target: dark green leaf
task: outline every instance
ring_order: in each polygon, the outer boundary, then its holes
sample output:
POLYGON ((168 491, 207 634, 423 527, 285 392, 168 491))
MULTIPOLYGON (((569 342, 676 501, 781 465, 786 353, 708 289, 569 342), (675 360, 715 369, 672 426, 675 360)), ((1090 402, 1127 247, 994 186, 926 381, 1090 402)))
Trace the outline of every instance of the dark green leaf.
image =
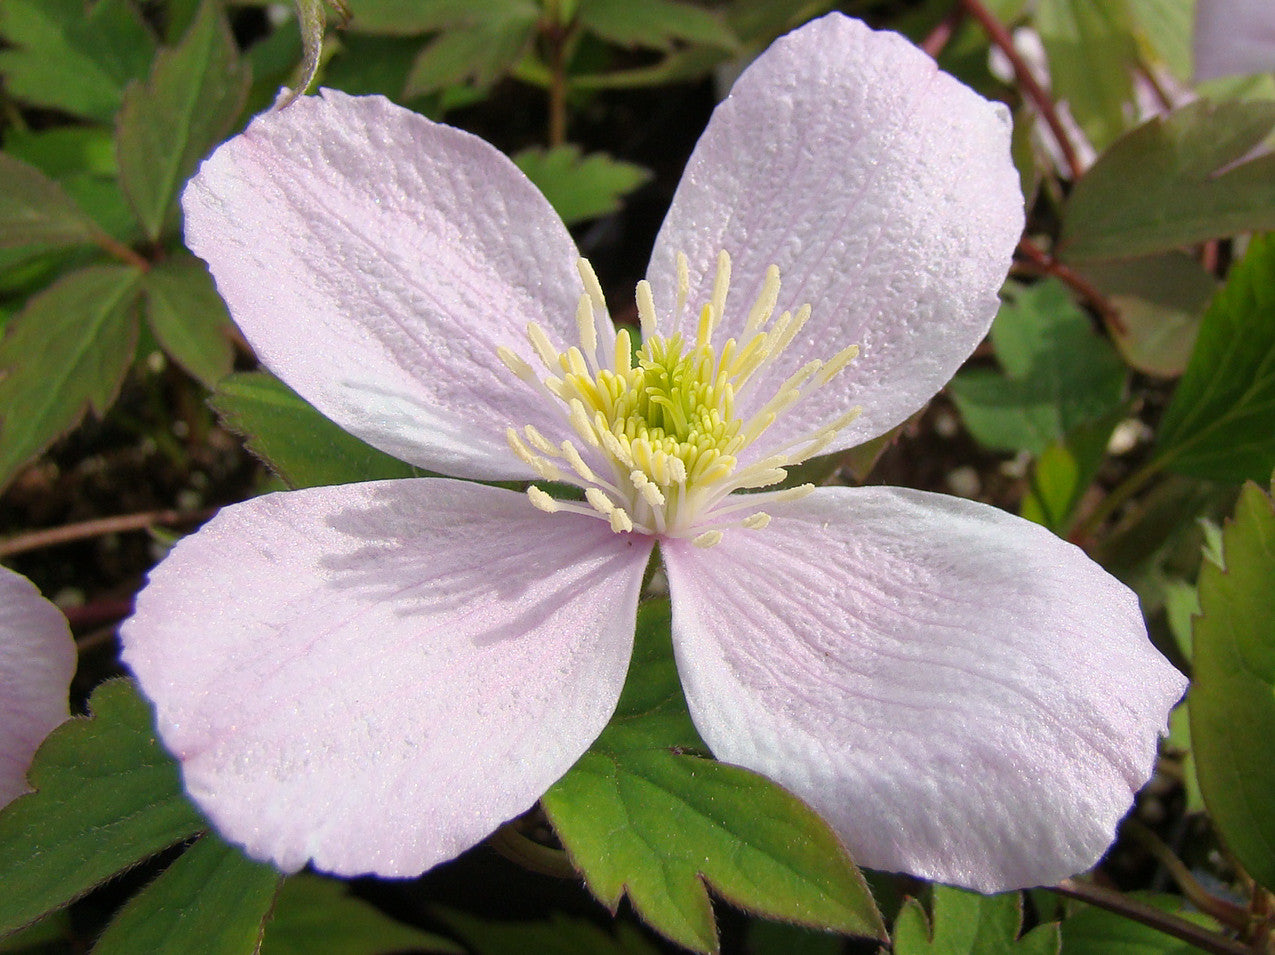
POLYGON ((325 0, 294 0, 300 31, 303 54, 297 77, 290 91, 279 106, 285 106, 297 96, 308 90, 319 69, 326 23, 325 0))
POLYGON ((93 243, 101 230, 76 204, 58 183, 40 170, 0 151, 0 247, 13 247, 25 245, 69 245, 93 243))
POLYGON ((459 27, 478 27, 485 22, 511 20, 537 20, 542 12, 536 0, 485 0, 480 5, 468 0, 358 0, 353 9, 349 27, 351 31, 400 36, 412 36, 459 27))
POLYGON ((239 849, 228 845, 214 834, 207 833, 176 860, 158 878, 131 899, 115 916, 93 949, 94 955, 186 955, 195 951, 203 955, 256 955, 269 909, 282 876, 270 866, 248 859, 239 849))
POLYGON ((881 921, 860 873, 822 820, 785 790, 746 770, 683 753, 682 749, 702 747, 687 716, 671 653, 668 602, 645 603, 638 616, 638 643, 626 686, 614 719, 587 754, 545 796, 542 802, 559 836, 594 895, 613 909, 626 894, 637 912, 658 931, 685 947, 702 952, 716 951, 717 937, 707 887, 741 907, 770 917, 834 931, 880 936, 881 921))
POLYGON ((53 732, 38 752, 28 778, 37 792, 17 799, 0 813, 0 856, 5 866, 5 891, 0 893, 0 934, 18 928, 69 902, 120 871, 199 831, 205 824, 183 793, 177 766, 155 740, 152 711, 127 680, 114 680, 101 685, 90 699, 91 718, 74 718, 53 732))
POLYGON ((675 41, 699 44, 730 51, 739 50, 738 39, 720 18, 702 8, 673 0, 580 0, 577 16, 581 26, 604 39, 621 46, 668 50, 675 41))
POLYGON ((1168 468, 1190 476, 1239 483, 1247 479, 1267 481, 1275 467, 1275 238, 1254 238, 1244 259, 1233 267, 1225 285, 1205 314, 1192 357, 1161 423, 1156 458, 1168 468))
POLYGON ((452 941, 405 925, 387 916, 371 905, 348 894, 346 884, 302 873, 288 878, 279 890, 271 918, 267 924, 260 955, 378 955, 388 952, 425 950, 430 952, 463 953, 463 949, 452 941))
POLYGON ((568 144, 551 149, 531 148, 514 155, 513 160, 546 197, 562 219, 569 225, 619 210, 622 197, 632 192, 651 178, 651 174, 642 167, 615 159, 603 153, 595 153, 583 157, 579 146, 568 144))
POLYGON ((1275 763, 1270 758, 1270 741, 1275 734, 1275 587, 1275 505, 1257 485, 1249 483, 1242 490, 1234 518, 1223 533, 1224 570, 1206 560, 1199 577, 1199 599, 1203 614, 1195 620, 1193 643, 1193 681, 1188 697, 1192 746, 1200 787, 1218 832, 1250 875, 1269 889, 1275 888, 1275 763))
POLYGON ((155 40, 130 0, 5 0, 0 6, 0 33, 16 48, 0 51, 0 73, 4 74, 8 93, 19 100, 104 122, 110 122, 120 105, 124 89, 130 81, 145 74, 155 53, 155 40))
POLYGON ((55 127, 38 131, 10 129, 5 132, 4 147, 8 154, 38 168, 50 177, 57 178, 73 174, 83 173, 112 178, 117 174, 113 133, 109 127, 97 125, 55 127))
POLYGON ((488 17, 466 25, 456 24, 441 32, 430 41, 415 60, 407 77, 405 95, 409 97, 423 95, 461 84, 471 84, 482 89, 489 86, 508 72, 517 62, 534 34, 538 17, 534 10, 515 9, 506 17, 488 17))
POLYGON ((844 939, 834 935, 784 923, 759 920, 753 920, 748 927, 746 950, 752 955, 842 955, 845 950, 844 939))
MULTIPOLYGON (((1201 950, 1192 945, 1122 915, 1091 906, 1082 906, 1062 922, 1062 955, 1194 955, 1201 950)), ((1188 907, 1180 896, 1131 893, 1132 898, 1216 932, 1218 926, 1212 919, 1188 907)))
POLYGON ((146 235, 153 240, 159 238, 173 202, 201 158, 225 135, 240 113, 246 99, 251 76, 241 61, 219 0, 204 0, 200 11, 180 45, 159 53, 147 82, 133 85, 126 91, 117 124, 117 144, 121 186, 128 197, 146 235))
POLYGON ((263 459, 293 488, 408 477, 421 473, 411 466, 367 445, 327 419, 281 382, 265 373, 236 373, 221 380, 210 402, 229 429, 246 437, 248 449, 263 459))
POLYGON ((937 884, 933 891, 933 917, 931 926, 920 903, 913 899, 907 901, 896 923, 894 935, 894 955, 1056 955, 1060 949, 1059 926, 1055 923, 1038 926, 1019 940, 1018 936, 1022 923, 1022 899, 1018 892, 987 896, 937 884))
POLYGON ((1139 371, 1163 377, 1177 377, 1185 370, 1205 308, 1217 289, 1217 282, 1195 258, 1179 251, 1144 258, 1096 262, 1086 267, 1086 275, 1119 311, 1122 327, 1110 329, 1117 347, 1128 364, 1139 371))
POLYGON ((1121 403, 1126 374, 1114 348, 1093 332, 1089 319, 1078 309, 1061 283, 1051 279, 1032 286, 1009 285, 991 332, 993 344, 1004 375, 983 368, 960 373, 948 388, 973 436, 989 448, 1005 451, 1028 450, 1038 455, 1080 426, 1110 415, 1121 403))
POLYGON ((1130 20, 1124 0, 1041 0, 1036 9, 1035 23, 1048 57, 1052 92, 1056 98, 1067 102, 1073 116, 1094 147, 1102 151, 1126 128, 1126 107, 1133 99, 1133 71, 1137 58, 1130 20))
POLYGON ((123 266, 97 266, 68 274, 28 302, 25 308, 8 323, 0 345, 0 388, 0 487, 7 483, 18 468, 71 427, 91 408, 100 417, 112 402, 132 358, 137 334, 136 305, 141 272, 123 266))
POLYGON ((659 950, 643 937, 634 926, 616 922, 613 934, 590 922, 553 913, 548 920, 536 922, 500 922, 480 919, 457 912, 444 912, 440 915, 472 949, 476 955, 587 955, 658 955, 659 950))
POLYGON ((1112 145, 1078 181, 1065 207, 1060 253, 1070 260, 1125 258, 1151 254, 1236 233, 1275 228, 1275 154, 1244 159, 1275 128, 1275 102, 1217 103, 1198 101, 1143 124, 1112 145))
POLYGON ((193 376, 211 389, 232 370, 234 352, 229 337, 230 319, 223 302, 214 287, 206 266, 192 256, 181 254, 165 259, 149 271, 144 278, 145 312, 150 328, 163 349, 193 376))

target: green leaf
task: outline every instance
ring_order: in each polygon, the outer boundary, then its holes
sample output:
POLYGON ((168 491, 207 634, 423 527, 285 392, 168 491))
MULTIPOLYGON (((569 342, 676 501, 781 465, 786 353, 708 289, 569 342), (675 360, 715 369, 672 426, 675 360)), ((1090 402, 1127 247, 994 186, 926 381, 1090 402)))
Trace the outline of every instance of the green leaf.
POLYGON ((152 710, 128 680, 112 680, 99 686, 89 702, 92 718, 73 718, 54 731, 38 751, 28 778, 37 792, 18 798, 0 813, 0 859, 4 859, 5 891, 0 894, 0 934, 16 929, 75 899, 118 872, 199 831, 206 825, 184 794, 175 762, 161 749, 154 734, 152 710))
POLYGON ((1267 481, 1275 467, 1275 238, 1254 238, 1243 260, 1233 267, 1225 285, 1203 317, 1194 353, 1161 422, 1156 455, 1161 465, 1190 476, 1236 483, 1249 479, 1267 481))
POLYGON ((385 35, 412 36, 459 27, 472 27, 489 20, 496 21, 511 19, 538 19, 541 13, 540 4, 534 0, 485 0, 481 5, 469 0, 358 0, 354 7, 349 26, 350 31, 385 35))
POLYGON ((1200 100, 1145 123, 1113 144, 1076 183, 1065 208, 1060 254, 1070 260, 1125 258, 1151 254, 1236 233, 1275 228, 1275 155, 1268 153, 1252 158, 1245 158, 1275 128, 1275 102, 1216 103, 1200 100))
POLYGON ((40 170, 0 151, 0 248, 28 245, 72 245, 93 243, 102 232, 90 217, 85 214, 59 184, 40 170))
POLYGON ((281 382, 264 372, 235 373, 221 380, 210 402, 227 428, 245 437, 248 449, 260 457, 293 488, 411 477, 421 473, 411 466, 369 446, 327 419, 281 382))
POLYGON ((12 129, 5 130, 4 147, 7 154, 34 166, 55 179, 74 174, 84 173, 105 177, 114 177, 117 173, 113 135, 113 131, 108 127, 99 125, 63 126, 35 131, 12 129))
POLYGON ((0 487, 9 481, 18 468, 75 424, 89 408, 100 417, 111 404, 134 353, 137 330, 135 307, 141 274, 138 270, 120 266, 95 266, 66 275, 33 299, 8 324, 0 347, 0 423, 0 487))
POLYGON ((1256 484, 1248 483, 1241 492, 1234 519, 1223 532, 1225 571, 1210 562, 1203 563, 1198 584, 1202 615, 1195 620, 1193 643, 1193 681, 1188 697, 1191 736, 1200 788, 1218 832, 1248 873, 1268 889, 1275 888, 1275 763, 1270 758, 1270 741, 1275 735, 1275 587, 1275 504, 1256 484))
POLYGON ((195 951, 203 955, 256 955, 263 929, 282 875, 270 866, 247 858, 240 849, 228 845, 214 834, 207 833, 177 859, 161 875, 132 898, 114 917, 93 949, 93 955, 186 955, 195 951))
POLYGON ((326 14, 324 0, 294 0, 300 31, 303 53, 297 76, 290 92, 279 106, 285 106, 298 96, 308 90, 319 70, 326 24, 326 14))
POLYGON ((130 0, 5 0, 0 6, 0 34, 16 48, 0 51, 0 74, 4 75, 8 94, 22 101, 109 123, 120 106, 124 89, 130 81, 145 74, 155 53, 155 40, 130 0))
POLYGON ((746 951, 753 955, 842 955, 845 949, 844 940, 837 936, 801 927, 773 921, 754 920, 748 925, 746 951))
POLYGON ((650 180, 652 174, 642 167, 615 159, 604 153, 594 153, 584 157, 579 146, 567 144, 551 149, 529 148, 512 157, 515 163, 546 197, 562 219, 569 225, 611 213, 620 208, 621 198, 650 180))
POLYGON ((1179 251, 1144 258, 1095 262, 1086 268, 1086 275, 1120 313, 1122 328, 1111 328, 1113 340, 1125 361, 1136 370, 1162 377, 1177 377, 1183 373, 1194 345, 1201 318, 1209 301, 1217 291, 1218 283, 1195 258, 1179 251))
POLYGON ((1018 892, 987 896, 937 884, 933 890, 933 911, 932 928, 920 903, 914 899, 907 900, 896 923, 894 935, 894 955, 1003 955, 1056 955, 1060 949, 1059 926, 1055 923, 1038 926, 1020 939, 1018 935, 1022 925, 1022 899, 1018 892))
POLYGON ((703 8, 671 0, 580 0, 577 14, 578 22, 585 29, 619 46, 669 50, 675 41, 704 45, 728 51, 737 51, 741 47, 738 40, 723 20, 703 8))
POLYGON ((1028 450, 1038 455, 1080 426, 1104 418, 1120 405, 1125 383, 1125 369, 1110 344, 1094 333, 1088 317, 1073 303, 1064 285, 1052 279, 1031 286, 1007 285, 1004 302, 992 327, 992 342, 1005 374, 977 368, 957 375, 948 388, 971 434, 985 446, 1000 451, 1028 450))
POLYGON ((1129 5, 1129 12, 1134 20, 1134 36, 1147 54, 1142 59, 1163 63, 1181 83, 1190 82, 1193 66, 1192 42, 1194 23, 1194 0, 1138 0, 1129 5))
POLYGON ((228 336, 230 318, 204 263, 189 255, 181 254, 162 260, 144 276, 145 312, 150 328, 163 349, 186 370, 211 390, 219 381, 231 372, 235 352, 228 336))
POLYGON ((201 158, 224 136, 242 111, 250 83, 249 71, 240 58, 219 0, 204 0, 197 17, 179 46, 159 52, 147 82, 132 85, 125 93, 117 125, 117 146, 121 184, 148 239, 159 239, 173 201, 201 158))
POLYGON ((444 911, 439 915, 471 948, 476 955, 586 955, 659 955, 660 950, 644 938, 636 927, 620 922, 615 923, 613 934, 588 921, 573 919, 559 913, 552 913, 548 919, 536 922, 499 922, 480 919, 454 911, 444 911))
POLYGON ((423 95, 463 84, 486 88, 506 74, 517 62, 532 39, 538 20, 538 12, 532 8, 510 7, 503 16, 489 15, 465 24, 457 23, 442 31, 429 42, 413 63, 406 80, 405 95, 409 97, 423 95))
POLYGON ((1035 23, 1048 57, 1052 91, 1057 100, 1066 101, 1074 118, 1095 148, 1102 151, 1126 128, 1125 109, 1133 98, 1133 68, 1137 60, 1130 21, 1124 0, 1042 0, 1037 4, 1035 23))
POLYGON ((271 917, 266 926, 260 955, 377 955, 405 950, 463 954, 464 949, 448 939, 410 927, 387 916, 370 904, 350 895, 344 883, 302 873, 286 879, 279 890, 271 917))
POLYGON ((881 921, 863 878, 823 820, 785 790, 749 771, 684 753, 684 749, 703 749, 686 711, 671 652, 669 604, 662 601, 644 604, 638 614, 638 641, 625 688, 613 720, 587 754, 543 797, 543 805, 562 842, 593 893, 613 910, 626 893, 636 911, 656 930, 693 951, 715 952, 718 942, 707 887, 733 903, 761 915, 828 930, 881 937, 881 921))
MULTIPOLYGON (((1201 950, 1194 946, 1120 914, 1091 906, 1083 906, 1062 921, 1062 955, 1195 955, 1201 950)), ((1220 928, 1214 920, 1190 908, 1180 896, 1139 892, 1130 893, 1129 897, 1194 923, 1210 931, 1216 931, 1220 928)))

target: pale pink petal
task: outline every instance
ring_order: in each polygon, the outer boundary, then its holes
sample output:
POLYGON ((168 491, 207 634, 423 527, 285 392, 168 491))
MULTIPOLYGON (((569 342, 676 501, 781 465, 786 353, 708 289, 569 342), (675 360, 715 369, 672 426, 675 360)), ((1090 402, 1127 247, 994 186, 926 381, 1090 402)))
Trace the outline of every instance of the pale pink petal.
POLYGON ((938 70, 932 60, 897 34, 876 32, 835 12, 776 41, 736 82, 695 149, 658 238, 649 271, 661 318, 674 308, 677 251, 689 256, 692 308, 708 302, 719 249, 733 256, 731 291, 720 339, 739 333, 771 263, 781 271, 780 310, 812 304, 813 317, 784 360, 739 403, 744 413, 765 402, 788 374, 812 359, 827 359, 847 345, 858 344, 862 354, 840 377, 774 426, 757 446, 760 451, 858 405, 864 412, 833 447, 851 447, 898 424, 937 392, 985 334, 998 307, 997 296, 1023 225, 1022 196, 1009 152, 1009 113, 938 70))
MULTIPOLYGON (((335 422, 366 441, 413 464, 452 475, 483 478, 533 477, 505 446, 505 427, 534 424, 551 435, 566 427, 526 401, 524 387, 496 358, 499 344, 527 354, 526 325, 534 319, 561 342, 576 336, 575 313, 581 289, 573 240, 546 200, 508 159, 474 135, 429 121, 380 97, 354 97, 329 90, 258 118, 205 162, 183 196, 188 246, 206 260, 233 317, 266 366, 335 422)), ((615 341, 609 326, 599 331, 604 349, 615 341)))
POLYGON ((1194 42, 1195 78, 1197 82, 1232 75, 1264 73, 1275 71, 1275 4, 1270 0, 1197 0, 1194 42))
POLYGON ((24 577, 0 567, 0 807, 29 790, 25 776, 37 747, 50 732, 68 717, 68 688, 76 667, 76 652, 65 617, 24 577))
POLYGON ((732 530, 710 551, 672 540, 661 545, 672 590, 674 641, 693 721, 716 757, 757 770, 802 796, 833 825, 859 863, 991 892, 1053 882, 1094 865, 1152 769, 1158 740, 1186 681, 1149 643, 1136 597, 1074 547, 1037 526, 984 505, 954 498, 891 488, 826 488, 801 501, 775 507, 771 526, 759 531, 732 530))
POLYGON ((412 876, 461 852, 528 807, 588 748, 614 710, 630 656, 637 598, 651 542, 612 533, 605 522, 570 514, 545 515, 514 492, 442 479, 408 480, 277 493, 225 509, 200 532, 182 541, 154 572, 123 632, 124 658, 156 705, 160 737, 182 765, 187 791, 226 837, 288 872, 307 864, 342 875, 412 876))

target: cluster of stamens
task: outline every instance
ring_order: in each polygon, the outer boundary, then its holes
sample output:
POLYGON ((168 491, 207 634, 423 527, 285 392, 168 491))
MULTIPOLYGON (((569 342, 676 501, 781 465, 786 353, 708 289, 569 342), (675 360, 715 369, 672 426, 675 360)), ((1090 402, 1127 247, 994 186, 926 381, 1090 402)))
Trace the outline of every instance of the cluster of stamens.
MULTIPOLYGON (((840 372, 857 355, 857 346, 845 347, 828 361, 811 361, 791 375, 747 421, 736 415, 736 403, 755 379, 777 361, 810 318, 810 305, 774 317, 780 286, 779 269, 771 265, 741 335, 715 347, 712 337, 724 314, 730 279, 730 258, 724 251, 719 255, 711 300, 702 307, 694 341, 660 335, 650 283, 643 281, 636 287, 642 342, 635 355, 628 329, 619 330, 609 364, 599 355, 598 322, 609 322, 600 285, 587 260, 577 262, 585 288, 577 310, 578 343, 560 352, 539 325, 531 322, 526 333, 543 373, 505 347, 497 353, 507 368, 554 403, 579 440, 554 444, 533 426, 505 432, 512 451, 546 481, 566 481, 584 488, 585 502, 558 500, 535 485, 527 490, 532 504, 547 512, 567 510, 607 519, 613 531, 689 537, 703 547, 718 543, 726 526, 763 527, 771 520, 757 505, 810 492, 810 485, 723 502, 732 491, 765 488, 783 481, 789 468, 821 452, 859 412, 857 408, 782 445, 764 457, 741 467, 739 456, 782 415, 840 372)), ((684 313, 690 283, 686 258, 679 253, 676 315, 684 313)))

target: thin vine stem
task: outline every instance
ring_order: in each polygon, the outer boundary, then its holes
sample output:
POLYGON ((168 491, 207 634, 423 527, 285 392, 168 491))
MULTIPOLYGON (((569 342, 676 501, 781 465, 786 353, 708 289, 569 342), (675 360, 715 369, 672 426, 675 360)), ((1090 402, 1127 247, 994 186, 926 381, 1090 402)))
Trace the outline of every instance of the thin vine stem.
POLYGON ((1020 264, 1038 273, 1055 277, 1081 296, 1100 316, 1107 327, 1117 334, 1127 334, 1127 327, 1116 308, 1107 297, 1082 275, 1043 250, 1025 235, 1020 239, 1018 250, 1023 260, 1020 264))
POLYGON ((1130 835, 1155 857, 1182 891, 1183 895, 1199 910, 1238 932, 1245 932, 1249 926, 1250 918, 1246 910, 1208 892, 1194 877, 1187 866, 1182 862, 1168 845, 1148 827, 1136 819, 1130 817, 1122 824, 1122 830, 1130 835))
POLYGON ((1018 52, 1007 29, 980 0, 960 0, 963 9, 978 22, 987 34, 992 44, 1003 52, 1009 61, 1019 84, 1048 126, 1062 154, 1072 179, 1078 178, 1083 166, 1074 147, 1062 123, 1055 105, 1051 97, 1036 80, 1030 69, 1018 52))
POLYGON ((1211 955, 1254 955, 1253 949, 1237 941, 1227 938, 1180 917, 1135 899, 1130 898, 1119 892, 1089 883, 1067 879, 1049 888, 1053 893, 1076 899, 1123 916, 1186 942, 1211 955))
POLYGON ((217 512, 217 507, 191 511, 177 510, 162 510, 109 517, 19 534, 0 541, 0 559, 30 551, 114 533, 144 530, 152 526, 178 526, 203 522, 217 512))

